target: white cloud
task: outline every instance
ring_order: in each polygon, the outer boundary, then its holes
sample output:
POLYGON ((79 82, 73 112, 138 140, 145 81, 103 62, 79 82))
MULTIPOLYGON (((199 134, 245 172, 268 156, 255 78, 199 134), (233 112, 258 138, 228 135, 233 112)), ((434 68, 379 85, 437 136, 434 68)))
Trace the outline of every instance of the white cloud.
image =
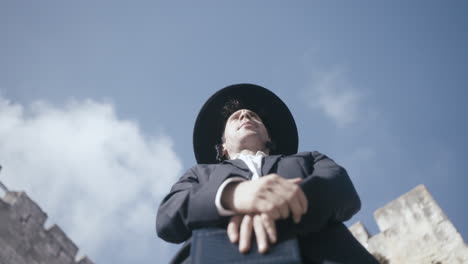
POLYGON ((154 227, 156 210, 160 200, 180 174, 181 162, 174 152, 170 138, 166 136, 150 137, 143 134, 136 123, 119 119, 116 115, 112 105, 88 100, 80 102, 70 102, 61 108, 42 102, 36 102, 27 106, 12 103, 4 98, 0 97, 0 162, 4 167, 1 177, 3 183, 13 190, 24 190, 49 214, 49 222, 57 222, 80 247, 80 254, 87 254, 97 262, 124 263, 138 259, 140 264, 147 256, 147 261, 153 263, 156 256, 155 251, 162 253, 167 246, 156 237, 154 227), (113 256, 105 255, 113 246, 113 256))
POLYGON ((333 70, 322 72, 314 72, 312 75, 312 83, 306 93, 306 99, 309 106, 315 109, 318 109, 335 122, 337 126, 342 127, 349 125, 357 121, 361 112, 361 105, 363 97, 363 92, 357 89, 347 80, 345 71, 337 68, 333 70))

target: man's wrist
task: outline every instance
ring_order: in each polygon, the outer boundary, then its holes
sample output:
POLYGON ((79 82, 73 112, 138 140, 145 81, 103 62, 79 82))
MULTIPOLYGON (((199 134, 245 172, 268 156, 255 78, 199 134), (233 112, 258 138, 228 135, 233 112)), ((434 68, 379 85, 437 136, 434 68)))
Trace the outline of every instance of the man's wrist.
POLYGON ((222 194, 221 201, 222 206, 226 209, 235 211, 234 200, 234 194, 235 190, 237 187, 241 182, 231 182, 233 183, 229 183, 225 188, 222 194))

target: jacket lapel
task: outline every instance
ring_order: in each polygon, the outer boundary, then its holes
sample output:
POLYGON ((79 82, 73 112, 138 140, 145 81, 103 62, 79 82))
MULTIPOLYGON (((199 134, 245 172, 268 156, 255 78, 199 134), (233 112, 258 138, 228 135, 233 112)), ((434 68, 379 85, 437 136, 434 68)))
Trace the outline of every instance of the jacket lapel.
MULTIPOLYGON (((240 159, 236 159, 232 160, 226 160, 222 162, 224 163, 228 163, 234 166, 241 171, 235 174, 239 174, 239 176, 246 177, 244 178, 251 179, 252 177, 252 173, 248 167, 245 163, 245 162, 240 159)), ((233 171, 234 173, 236 172, 234 171, 233 171)))
POLYGON ((279 160, 280 157, 282 157, 282 155, 273 155, 269 156, 265 156, 261 171, 262 173, 261 177, 262 176, 269 174, 273 168, 279 160))

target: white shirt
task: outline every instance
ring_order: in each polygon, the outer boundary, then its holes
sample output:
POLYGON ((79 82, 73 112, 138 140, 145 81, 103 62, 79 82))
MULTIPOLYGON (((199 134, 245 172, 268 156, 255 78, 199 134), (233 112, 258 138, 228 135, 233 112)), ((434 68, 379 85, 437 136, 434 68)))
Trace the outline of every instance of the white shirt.
MULTIPOLYGON (((245 163, 252 173, 252 180, 258 179, 261 175, 261 169, 263 157, 267 155, 261 151, 257 151, 256 155, 251 154, 237 153, 232 159, 241 159, 245 163)), ((236 214, 233 211, 225 209, 222 205, 221 202, 222 193, 225 187, 230 183, 234 182, 245 181, 245 179, 241 177, 231 177, 224 181, 218 189, 215 199, 215 203, 217 210, 220 215, 227 216, 236 214)))

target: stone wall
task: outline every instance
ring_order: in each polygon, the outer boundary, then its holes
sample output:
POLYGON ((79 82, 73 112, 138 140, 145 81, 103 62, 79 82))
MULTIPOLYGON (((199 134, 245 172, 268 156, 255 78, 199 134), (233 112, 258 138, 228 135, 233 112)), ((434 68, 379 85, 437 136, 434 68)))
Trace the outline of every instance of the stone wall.
POLYGON ((0 200, 0 264, 92 264, 93 262, 85 256, 76 261, 76 256, 78 248, 62 230, 59 226, 55 225, 47 229, 44 226, 47 216, 36 203, 29 198, 24 192, 14 192, 8 191, 2 184, 2 188, 5 194, 0 200))
POLYGON ((427 190, 423 184, 417 187, 381 208, 374 213, 374 217, 381 232, 371 237, 365 227, 359 222, 350 227, 351 231, 358 240, 372 253, 380 259, 382 263, 386 263, 397 264, 402 263, 441 264, 468 263, 468 248, 463 239, 435 201, 427 190))
MULTIPOLYGON (((420 185, 376 211, 374 217, 381 232, 372 237, 363 225, 359 222, 350 227, 352 233, 368 251, 378 257, 381 263, 392 264, 404 264, 408 263, 417 264, 437 264, 468 263, 468 248, 460 235, 427 190, 424 185, 420 185)), ((0 264, 90 264, 94 263, 86 256, 76 260, 78 248, 56 224, 47 229, 43 227, 47 216, 36 203, 29 198, 24 192, 10 192, 0 183, 5 195, 0 200, 0 264)))

